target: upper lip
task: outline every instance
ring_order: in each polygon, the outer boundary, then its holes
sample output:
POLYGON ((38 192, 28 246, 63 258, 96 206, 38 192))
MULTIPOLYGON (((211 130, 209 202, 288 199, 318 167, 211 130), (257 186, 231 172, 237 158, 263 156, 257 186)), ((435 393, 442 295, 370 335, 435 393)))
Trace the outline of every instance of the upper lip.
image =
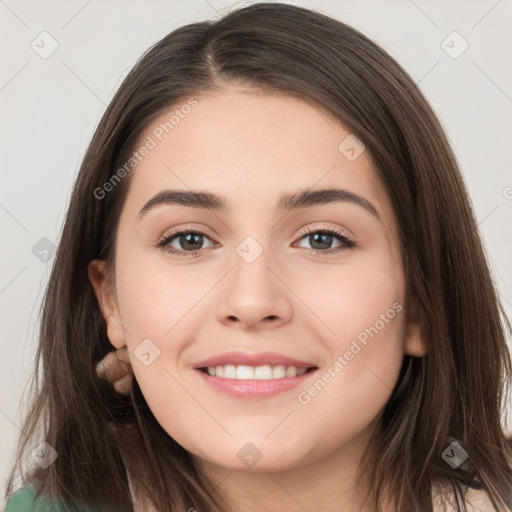
POLYGON ((223 366, 229 364, 254 366, 254 367, 266 365, 277 365, 292 366, 298 368, 307 368, 316 367, 314 364, 297 360, 274 352, 245 353, 234 351, 221 354, 201 361, 193 366, 198 369, 208 367, 223 366))

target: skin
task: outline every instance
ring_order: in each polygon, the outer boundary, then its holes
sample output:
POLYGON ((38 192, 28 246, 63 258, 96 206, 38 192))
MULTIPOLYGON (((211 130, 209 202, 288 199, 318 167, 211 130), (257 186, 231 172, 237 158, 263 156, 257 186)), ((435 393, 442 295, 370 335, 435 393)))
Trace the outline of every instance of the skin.
POLYGON ((113 387, 120 393, 125 394, 129 394, 131 387, 131 383, 133 371, 131 365, 128 352, 126 347, 122 347, 114 352, 110 352, 97 366, 97 372, 100 377, 105 378, 112 383, 113 387))
MULTIPOLYGON (((279 510, 283 512, 315 510, 320 502, 324 512, 363 510, 355 489, 357 467, 371 434, 397 380, 404 355, 424 356, 416 304, 407 305, 405 278, 394 210, 367 151, 351 162, 337 148, 350 133, 329 114, 297 98, 230 86, 221 92, 197 95, 198 105, 136 166, 119 224, 116 251, 115 281, 102 261, 91 261, 88 272, 106 323, 109 340, 117 350, 126 346, 132 369, 151 410, 164 429, 191 454, 200 469, 218 484, 232 511, 279 510), (233 398, 210 388, 192 367, 202 359, 236 349, 249 352, 274 351, 319 366, 319 370, 298 388, 263 399, 233 398), (358 205, 340 201, 285 213, 274 210, 280 194, 304 188, 318 189, 337 186, 364 197, 377 209, 380 220, 358 205), (155 194, 166 188, 197 189, 224 195, 233 207, 230 214, 178 205, 159 205, 138 219, 139 211, 155 194), (360 332, 374 324, 395 302, 404 306, 308 404, 301 404, 296 396, 314 383, 349 348, 360 332), (205 231, 199 255, 175 255, 155 246, 173 228, 205 231), (343 244, 333 236, 331 245, 315 245, 301 230, 307 226, 314 232, 327 228, 337 229, 358 245, 326 255, 321 253, 343 244), (248 235, 254 238, 264 251, 253 263, 247 263, 235 250, 248 235), (144 339, 150 339, 161 353, 148 367, 133 352, 144 339), (236 453, 250 441, 262 455, 254 466, 246 467, 236 453)), ((170 114, 166 112, 140 137, 142 142, 170 114)), ((187 248, 177 236, 171 246, 186 253, 187 248)))

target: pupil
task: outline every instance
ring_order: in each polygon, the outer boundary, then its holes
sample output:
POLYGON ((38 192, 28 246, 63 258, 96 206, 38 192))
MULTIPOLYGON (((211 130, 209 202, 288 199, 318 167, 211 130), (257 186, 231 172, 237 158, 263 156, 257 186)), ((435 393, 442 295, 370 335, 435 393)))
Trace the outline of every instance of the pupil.
POLYGON ((197 242, 197 238, 201 239, 202 235, 198 234, 188 234, 184 235, 180 235, 180 242, 183 242, 184 239, 185 241, 186 242, 181 244, 183 248, 183 249, 187 249, 196 250, 201 248, 201 241, 197 242), (192 238, 196 238, 196 245, 194 245, 194 242, 190 243, 188 241, 192 238))
POLYGON ((310 243, 313 248, 329 248, 330 244, 332 240, 332 235, 327 233, 315 233, 317 234, 310 235, 310 243), (322 238, 321 239, 320 243, 326 243, 328 247, 314 247, 317 242, 318 238, 322 238), (311 239, 313 239, 313 242, 311 242, 311 239))

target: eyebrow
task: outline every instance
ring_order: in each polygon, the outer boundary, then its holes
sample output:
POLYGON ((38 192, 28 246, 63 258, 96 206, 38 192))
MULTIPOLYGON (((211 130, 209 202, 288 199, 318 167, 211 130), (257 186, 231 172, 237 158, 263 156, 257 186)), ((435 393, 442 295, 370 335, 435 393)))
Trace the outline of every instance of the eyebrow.
MULTIPOLYGON (((288 211, 336 202, 345 202, 360 206, 381 221, 380 217, 374 206, 366 199, 356 194, 340 188, 328 188, 319 190, 302 189, 292 193, 285 193, 279 199, 276 209, 288 211)), ((209 192, 190 190, 163 190, 148 201, 139 212, 140 219, 150 210, 161 205, 176 204, 201 209, 210 209, 217 212, 230 213, 231 208, 225 197, 209 192)))

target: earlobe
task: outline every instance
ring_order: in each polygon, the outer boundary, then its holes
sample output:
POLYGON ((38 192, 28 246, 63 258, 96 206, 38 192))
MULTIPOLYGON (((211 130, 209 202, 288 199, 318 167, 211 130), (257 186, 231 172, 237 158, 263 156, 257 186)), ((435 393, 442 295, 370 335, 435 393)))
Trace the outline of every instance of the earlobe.
POLYGON ((426 344, 421 332, 420 323, 420 313, 418 303, 416 300, 411 300, 407 314, 407 321, 405 331, 405 339, 404 350, 406 354, 415 357, 424 357, 427 353, 426 344))
POLYGON ((108 338, 115 348, 121 348, 126 346, 125 333, 121 321, 118 306, 115 297, 114 285, 111 278, 106 262, 102 260, 92 260, 88 266, 88 277, 94 289, 100 310, 105 321, 108 338))

